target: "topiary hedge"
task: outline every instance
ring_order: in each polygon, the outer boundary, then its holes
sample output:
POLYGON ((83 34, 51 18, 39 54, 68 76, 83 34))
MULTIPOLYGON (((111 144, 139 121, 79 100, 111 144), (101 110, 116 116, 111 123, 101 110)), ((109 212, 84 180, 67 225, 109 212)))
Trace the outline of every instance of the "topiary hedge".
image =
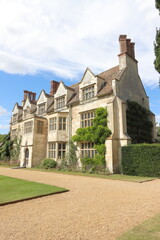
POLYGON ((122 147, 122 170, 123 174, 129 175, 155 177, 160 177, 160 144, 133 144, 128 146, 122 147))

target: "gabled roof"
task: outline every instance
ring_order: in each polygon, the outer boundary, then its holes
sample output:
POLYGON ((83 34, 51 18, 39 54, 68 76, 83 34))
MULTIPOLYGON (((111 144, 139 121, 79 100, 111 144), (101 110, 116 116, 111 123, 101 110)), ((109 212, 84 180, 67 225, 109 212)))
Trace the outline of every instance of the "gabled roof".
POLYGON ((47 113, 55 111, 54 110, 54 99, 47 109, 47 113))
POLYGON ((42 90, 41 91, 38 98, 36 103, 37 103, 42 93, 43 92, 46 98, 53 98, 55 96, 47 94, 44 89, 42 90))
POLYGON ((74 89, 74 93, 73 94, 68 102, 68 104, 74 103, 79 101, 79 83, 77 83, 70 86, 72 87, 70 88, 74 89))
POLYGON ((106 81, 109 80, 113 80, 118 72, 119 72, 119 66, 120 65, 116 66, 101 73, 96 76, 99 76, 106 80, 106 81))
POLYGON ((79 101, 79 85, 82 81, 87 71, 89 70, 93 76, 97 77, 98 79, 100 78, 104 80, 104 81, 101 86, 101 87, 98 92, 97 95, 98 96, 106 94, 108 94, 112 93, 113 89, 112 88, 112 80, 115 79, 119 80, 124 72, 125 70, 126 69, 120 70, 119 71, 119 66, 116 66, 103 72, 95 76, 88 67, 87 69, 86 69, 80 82, 72 85, 70 87, 75 90, 73 94, 68 102, 68 104, 70 104, 75 103, 79 101))
MULTIPOLYGON (((60 81, 60 83, 62 83, 65 88, 69 90, 73 91, 75 90, 71 87, 73 86, 66 86, 63 81, 60 81)), ((58 89, 60 85, 59 85, 57 89, 58 91, 58 89)))
POLYGON ((12 113, 14 110, 16 106, 18 109, 19 110, 23 110, 23 107, 22 106, 18 106, 20 105, 16 102, 13 108, 12 113))
POLYGON ((79 83, 79 84, 83 81, 84 77, 85 76, 87 71, 88 71, 94 76, 95 76, 93 72, 87 67, 84 73, 80 82, 79 83))
POLYGON ((116 66, 112 68, 101 73, 96 76, 99 77, 103 77, 101 78, 105 79, 105 85, 104 83, 97 94, 99 96, 105 94, 107 94, 113 91, 112 86, 112 80, 115 79, 120 80, 120 79, 126 68, 125 69, 119 70, 119 66, 116 66))

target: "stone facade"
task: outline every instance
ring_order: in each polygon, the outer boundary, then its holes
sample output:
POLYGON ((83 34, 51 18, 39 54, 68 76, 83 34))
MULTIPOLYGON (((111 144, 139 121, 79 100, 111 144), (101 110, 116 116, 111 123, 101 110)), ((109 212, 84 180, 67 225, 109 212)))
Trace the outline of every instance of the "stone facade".
MULTIPOLYGON (((131 143, 131 139, 127 134, 126 111, 126 101, 128 100, 137 102, 144 107, 149 110, 149 101, 138 73, 137 61, 135 58, 134 45, 126 35, 120 35, 119 40, 120 46, 119 65, 97 75, 93 73, 87 68, 80 82, 72 85, 68 87, 62 82, 51 81, 51 90, 49 95, 42 90, 37 101, 35 93, 24 90, 24 98, 20 107, 16 102, 12 113, 11 126, 11 138, 17 137, 21 138, 21 147, 19 159, 21 166, 31 167, 40 163, 42 159, 48 157, 57 160, 62 159, 67 152, 69 147, 68 143, 71 137, 75 134, 77 129, 81 127, 86 127, 90 125, 94 116, 95 109, 102 107, 106 107, 108 111, 108 126, 112 132, 111 136, 105 141, 106 149, 106 165, 111 173, 115 173, 120 171, 121 153, 121 146, 127 145, 131 143)), ((84 151, 91 153, 93 150, 90 143, 78 143, 78 148, 77 155, 79 159, 79 163, 81 166, 80 159, 84 151)), ((156 137, 154 114, 150 113, 150 118, 153 123, 153 130, 152 132, 153 142, 156 137)))

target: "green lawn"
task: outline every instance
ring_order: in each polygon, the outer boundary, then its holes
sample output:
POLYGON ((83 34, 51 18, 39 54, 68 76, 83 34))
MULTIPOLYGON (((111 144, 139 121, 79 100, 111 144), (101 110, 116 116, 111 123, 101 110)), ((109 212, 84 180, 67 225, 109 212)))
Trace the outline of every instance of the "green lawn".
POLYGON ((139 183, 147 181, 155 180, 157 178, 149 177, 132 176, 127 175, 117 174, 106 175, 98 174, 94 174, 78 172, 66 171, 62 171, 62 170, 60 171, 56 169, 48 169, 48 170, 37 168, 26 168, 26 170, 33 170, 40 171, 51 172, 64 174, 81 176, 91 177, 107 179, 112 180, 130 181, 133 182, 139 182, 139 183))
POLYGON ((117 239, 118 240, 159 240, 160 238, 160 214, 159 214, 148 220, 147 220, 141 224, 137 226, 117 239))
POLYGON ((28 181, 0 175, 0 205, 2 205, 5 203, 7 203, 22 200, 36 197, 43 196, 51 194, 63 192, 68 191, 67 189, 55 186, 43 184, 35 182, 28 181))
MULTIPOLYGON (((64 174, 82 176, 90 177, 101 178, 112 180, 130 181, 131 182, 140 182, 138 183, 154 180, 158 178, 151 177, 147 177, 133 176, 118 174, 109 174, 111 175, 103 174, 93 174, 80 172, 66 171, 54 169, 50 169, 46 170, 41 168, 37 168, 35 167, 33 168, 21 168, 24 170, 29 170, 40 171, 51 172, 64 174)), ((10 168, 14 166, 6 165, 0 165, 0 167, 5 167, 10 168)))

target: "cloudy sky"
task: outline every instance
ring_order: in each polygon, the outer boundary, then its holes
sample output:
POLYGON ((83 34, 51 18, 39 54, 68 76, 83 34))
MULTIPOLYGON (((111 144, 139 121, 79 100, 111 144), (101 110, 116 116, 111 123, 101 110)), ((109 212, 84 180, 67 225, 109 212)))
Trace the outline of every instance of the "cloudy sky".
POLYGON ((153 63, 154 59, 153 43, 155 38, 156 27, 159 27, 160 17, 156 8, 154 0, 148 0, 144 1, 140 0, 82 0, 80 1, 69 0, 0 0, 0 133, 6 133, 8 129, 10 117, 15 102, 21 102, 23 95, 23 90, 30 90, 39 93, 42 88, 49 92, 49 82, 52 80, 62 80, 69 85, 80 80, 87 66, 96 74, 118 64, 118 57, 119 49, 118 38, 120 34, 125 34, 136 43, 136 58, 139 62, 139 73, 151 102, 151 109, 160 121, 160 89, 158 89, 158 83, 159 75, 154 69, 153 63))

